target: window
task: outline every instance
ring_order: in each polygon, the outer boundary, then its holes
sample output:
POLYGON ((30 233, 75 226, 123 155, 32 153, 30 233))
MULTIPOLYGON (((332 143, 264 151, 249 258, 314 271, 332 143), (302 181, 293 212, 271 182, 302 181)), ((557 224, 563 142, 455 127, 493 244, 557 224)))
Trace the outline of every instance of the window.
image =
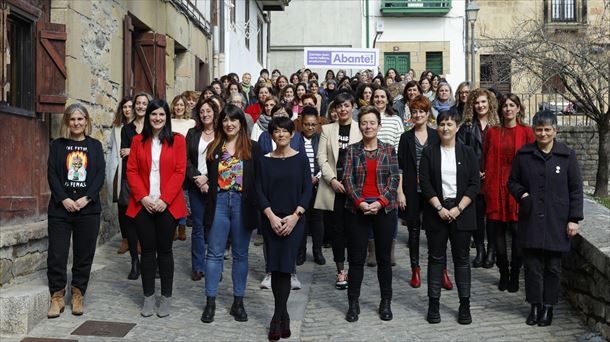
POLYGON ((384 53, 384 73, 388 71, 388 69, 392 68, 396 69, 399 74, 403 74, 407 73, 410 68, 410 53, 384 53))
POLYGON ((244 35, 245 39, 245 45, 247 49, 250 49, 250 35, 249 37, 250 31, 250 2, 249 0, 245 0, 245 18, 244 22, 246 26, 245 29, 246 31, 244 35))
POLYGON ((0 11, 0 27, 4 36, 8 39, 0 43, 4 48, 0 50, 0 58, 1 62, 0 69, 0 104, 4 111, 18 112, 21 114, 34 115, 35 107, 35 74, 33 66, 36 65, 35 60, 35 28, 34 21, 18 9, 8 6, 6 10, 0 11), (1 20, 5 15, 7 20, 1 20), (7 42, 9 46, 4 46, 7 42))
POLYGON ((485 88, 494 88, 502 93, 507 93, 511 91, 511 58, 506 56, 495 54, 484 55, 484 54, 480 56, 480 87, 485 88))
POLYGON ((551 0, 551 21, 556 22, 569 22, 576 21, 576 0, 551 0))
POLYGON ((434 74, 438 75, 442 75, 443 73, 443 57, 442 52, 426 52, 426 70, 432 71, 434 74))
POLYGON ((258 61, 262 66, 263 62, 263 58, 264 54, 263 49, 264 45, 263 38, 263 22, 261 18, 257 16, 257 27, 258 31, 257 38, 258 36, 257 43, 257 59, 258 61))

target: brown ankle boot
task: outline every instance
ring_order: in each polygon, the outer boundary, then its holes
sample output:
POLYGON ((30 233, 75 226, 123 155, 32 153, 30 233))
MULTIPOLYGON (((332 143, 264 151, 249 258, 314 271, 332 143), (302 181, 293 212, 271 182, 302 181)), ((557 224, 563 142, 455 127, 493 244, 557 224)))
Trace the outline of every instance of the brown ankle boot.
POLYGON ((59 317, 62 312, 64 311, 65 307, 65 303, 64 299, 65 295, 65 289, 63 289, 52 294, 51 299, 50 305, 47 316, 49 318, 54 318, 59 317))
POLYGON ((83 313, 83 304, 84 298, 82 294, 81 290, 75 287, 72 287, 72 294, 71 298, 72 314, 75 315, 82 315, 83 313))
POLYGON ((185 241, 186 239, 186 229, 185 225, 179 225, 178 230, 178 239, 182 241, 185 241))
POLYGON ((122 254, 126 253, 129 249, 128 243, 127 239, 122 239, 122 240, 121 244, 117 252, 117 254, 122 254))

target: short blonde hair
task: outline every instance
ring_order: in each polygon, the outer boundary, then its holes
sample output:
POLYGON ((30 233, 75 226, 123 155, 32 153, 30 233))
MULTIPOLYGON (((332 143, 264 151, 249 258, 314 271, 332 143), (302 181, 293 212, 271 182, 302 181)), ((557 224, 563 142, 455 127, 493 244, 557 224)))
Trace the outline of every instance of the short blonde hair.
POLYGON ((62 120, 62 124, 60 128, 60 137, 67 139, 71 139, 70 124, 70 118, 75 112, 79 112, 85 117, 87 121, 87 125, 85 129, 85 135, 88 136, 92 133, 92 125, 88 111, 84 105, 78 102, 70 105, 65 109, 63 115, 62 120))

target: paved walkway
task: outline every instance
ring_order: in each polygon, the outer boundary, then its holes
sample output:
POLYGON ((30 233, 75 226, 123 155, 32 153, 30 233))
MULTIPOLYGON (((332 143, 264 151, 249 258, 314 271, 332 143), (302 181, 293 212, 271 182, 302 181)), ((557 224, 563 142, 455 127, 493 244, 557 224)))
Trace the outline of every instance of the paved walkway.
MULTIPOLYGON (((380 321, 376 312, 380 300, 375 268, 365 267, 361 304, 361 314, 358 323, 349 323, 344 320, 347 304, 346 292, 334 290, 334 267, 329 263, 323 266, 314 265, 309 254, 307 263, 297 268, 303 289, 291 293, 289 307, 292 323, 293 341, 419 341, 469 340, 498 341, 518 340, 561 341, 587 340, 590 335, 566 301, 561 300, 555 309, 555 318, 551 327, 526 326, 524 320, 529 311, 522 289, 517 293, 499 292, 496 286, 498 275, 496 269, 472 269, 472 307, 473 323, 468 326, 458 325, 457 320, 458 299, 456 290, 443 291, 441 301, 441 324, 429 325, 426 321, 427 302, 426 275, 421 289, 413 289, 408 284, 409 271, 406 228, 401 227, 396 252, 398 266, 394 267, 394 297, 392 305, 394 320, 387 322, 380 321)), ((195 282, 190 280, 190 240, 174 242, 175 268, 173 311, 170 316, 162 319, 155 316, 143 318, 139 313, 142 297, 141 282, 125 279, 130 267, 128 254, 119 256, 115 253, 120 241, 118 237, 97 250, 95 264, 105 266, 96 273, 90 285, 86 298, 84 315, 79 317, 71 315, 69 306, 60 318, 42 321, 30 332, 29 337, 76 339, 83 341, 112 340, 108 338, 75 336, 69 334, 87 320, 97 320, 136 323, 135 327, 123 338, 111 339, 125 341, 265 341, 268 326, 273 310, 272 291, 259 289, 259 283, 265 273, 261 247, 251 245, 249 282, 245 302, 250 321, 243 323, 235 322, 228 312, 232 302, 230 268, 230 261, 225 262, 224 279, 220 287, 215 322, 208 325, 199 321, 204 304, 203 281, 195 282)), ((426 270, 426 239, 422 232, 422 268, 426 270)), ((331 249, 323 249, 328 262, 332 260, 331 249)), ((452 263, 449 271, 453 280, 452 263)))

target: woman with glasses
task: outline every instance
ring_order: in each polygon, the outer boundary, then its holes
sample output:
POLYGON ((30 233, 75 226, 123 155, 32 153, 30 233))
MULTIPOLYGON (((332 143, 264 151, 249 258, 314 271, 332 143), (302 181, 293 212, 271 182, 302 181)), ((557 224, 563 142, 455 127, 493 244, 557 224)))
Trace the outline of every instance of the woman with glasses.
POLYGON ((465 106, 467 102, 470 91, 470 82, 462 82, 458 85, 455 96, 455 101, 453 107, 450 109, 457 112, 461 116, 463 116, 465 106))

